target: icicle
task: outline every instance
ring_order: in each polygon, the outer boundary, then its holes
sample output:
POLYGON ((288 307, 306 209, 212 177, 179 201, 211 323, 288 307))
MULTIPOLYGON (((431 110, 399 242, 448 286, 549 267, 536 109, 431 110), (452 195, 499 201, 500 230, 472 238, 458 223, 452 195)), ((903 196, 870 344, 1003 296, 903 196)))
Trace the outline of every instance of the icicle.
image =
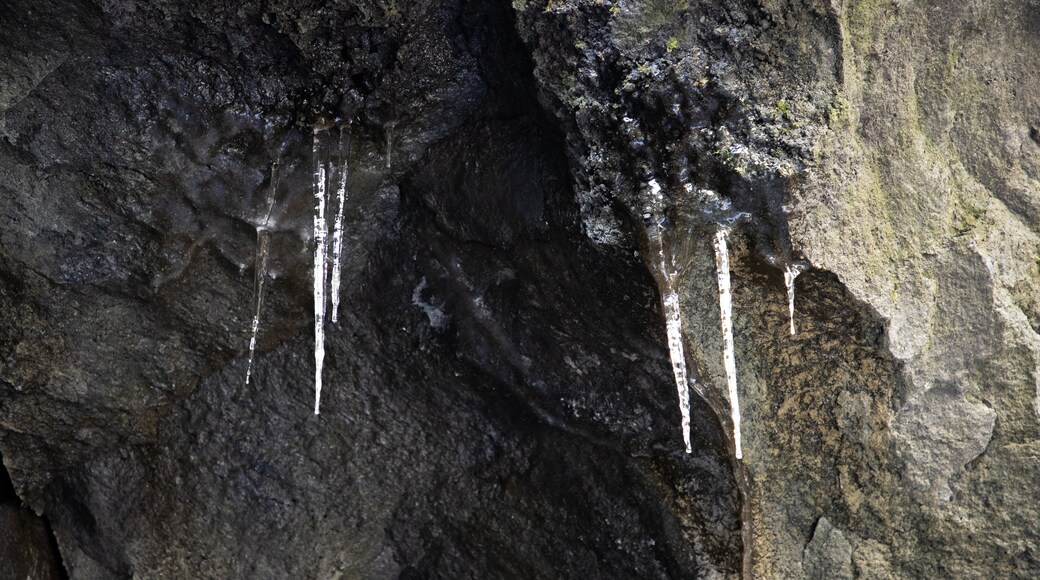
POLYGON ((260 318, 263 302, 263 292, 267 274, 267 265, 269 257, 270 235, 269 227, 274 205, 277 186, 277 172, 279 163, 277 159, 272 166, 271 179, 271 186, 268 197, 267 210, 265 220, 257 229, 258 246, 255 267, 254 299, 255 307, 251 328, 251 334, 245 384, 249 385, 251 376, 251 369, 254 357, 260 318))
POLYGON ((742 453, 739 402, 737 388, 732 319, 732 303, 727 242, 728 230, 723 228, 716 233, 714 245, 716 257, 719 292, 721 325, 723 334, 724 358, 724 365, 728 386, 733 426, 733 434, 736 459, 742 459, 742 453))
POLYGON ((327 225, 325 213, 326 203, 326 169, 319 156, 319 131, 316 127, 314 134, 313 156, 315 165, 314 184, 315 207, 314 224, 314 234, 315 244, 313 270, 315 341, 315 415, 319 414, 324 349, 325 292, 327 264, 327 225))
POLYGON ((250 382, 252 365, 255 353, 263 296, 263 291, 266 275, 270 236, 266 229, 258 229, 258 247, 256 265, 256 271, 254 287, 254 296, 255 308, 251 328, 251 334, 245 382, 247 386, 250 382))
POLYGON ((390 123, 387 130, 386 135, 386 168, 390 170, 391 165, 393 134, 396 123, 390 123))
POLYGON ((682 340, 681 315, 679 300, 677 293, 669 291, 663 301, 666 319, 666 330, 673 373, 677 388, 682 418, 681 425, 686 452, 691 454, 689 395, 686 366, 682 340))
POLYGON ((801 269, 797 266, 786 266, 784 276, 787 293, 789 309, 790 329, 791 336, 796 335, 795 322, 795 278, 801 273, 801 269))
POLYGON ((341 158, 340 181, 336 194, 337 204, 337 211, 334 223, 332 244, 333 260, 332 276, 331 281, 332 322, 336 323, 338 319, 339 299, 341 279, 341 256, 343 240, 343 227, 344 211, 347 193, 347 182, 349 167, 348 161, 349 153, 344 155, 341 136, 340 154, 341 158))
POLYGON ((662 212, 664 202, 660 187, 656 180, 648 182, 651 189, 649 203, 647 203, 645 217, 650 220, 649 237, 658 254, 660 273, 665 287, 661 288, 663 306, 666 322, 666 329, 670 358, 678 394, 681 414, 681 425, 686 453, 692 452, 690 429, 689 388, 682 336, 681 311, 676 285, 677 273, 668 266, 664 248, 662 224, 664 220, 662 212))

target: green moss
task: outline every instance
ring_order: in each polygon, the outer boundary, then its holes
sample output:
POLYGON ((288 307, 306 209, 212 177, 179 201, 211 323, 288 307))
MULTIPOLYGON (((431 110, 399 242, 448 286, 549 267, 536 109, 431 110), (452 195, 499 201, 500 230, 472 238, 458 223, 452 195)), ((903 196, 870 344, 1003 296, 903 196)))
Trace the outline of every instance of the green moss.
POLYGON ((985 208, 972 206, 965 199, 958 199, 952 213, 952 221, 951 225, 954 237, 958 237, 963 236, 978 228, 987 224, 985 208))
POLYGON ((564 73, 561 77, 562 86, 565 92, 569 94, 575 92, 577 84, 577 79, 573 74, 569 73, 564 73))
POLYGON ((644 23, 649 27, 654 28, 673 23, 681 13, 686 11, 689 7, 689 0, 647 0, 643 6, 641 12, 641 16, 644 23))
POLYGON ((670 53, 678 47, 678 39, 674 36, 667 39, 665 46, 666 52, 670 53))
POLYGON ((850 102, 843 96, 839 95, 829 108, 827 113, 828 125, 832 130, 837 130, 845 128, 852 124, 852 107, 850 102))
POLYGON ((676 37, 674 48, 678 47, 679 32, 682 25, 681 17, 690 7, 690 0, 643 0, 642 2, 626 5, 627 9, 622 11, 616 3, 609 11, 615 16, 615 33, 624 43, 633 47, 645 45, 647 37, 667 38, 676 37))

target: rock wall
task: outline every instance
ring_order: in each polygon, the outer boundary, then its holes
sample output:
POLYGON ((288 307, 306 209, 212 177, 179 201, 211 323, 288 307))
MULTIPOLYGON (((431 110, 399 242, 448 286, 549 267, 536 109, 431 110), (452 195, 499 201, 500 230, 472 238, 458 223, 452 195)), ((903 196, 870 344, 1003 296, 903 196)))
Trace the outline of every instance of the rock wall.
POLYGON ((735 262, 736 325, 747 465, 752 477, 752 572, 759 577, 973 577, 992 573, 1025 578, 1040 570, 1034 520, 1038 381, 1038 184, 1037 85, 1037 3, 894 3, 734 2, 645 2, 634 3, 558 2, 526 6, 520 15, 550 109, 566 124, 580 197, 585 190, 592 208, 603 208, 598 195, 616 202, 606 220, 598 209, 586 212, 586 229, 595 240, 640 212, 635 195, 651 176, 668 181, 673 202, 674 244, 691 280, 684 300, 692 350, 706 381, 723 398, 720 340, 713 303, 711 230, 719 221, 703 192, 718 192, 752 216, 736 226, 747 241, 735 262), (814 268, 796 280, 799 334, 784 337, 781 269, 802 259, 814 268))
POLYGON ((1040 462, 1040 79, 1040 2, 746 0, 280 1, 235 4, 65 0, 44 5, 16 0, 0 6, 10 25, 0 40, 0 449, 21 499, 50 521, 69 577, 731 577, 780 578, 1033 577, 1040 572, 1036 471, 1040 462), (329 327, 322 415, 311 415, 310 154, 314 128, 327 147, 349 142, 351 172, 342 321, 329 327), (684 454, 643 207, 650 179, 666 194, 666 248, 679 273, 687 362, 702 394, 693 401, 693 454, 684 454), (729 227, 744 461, 732 458, 712 237, 729 227), (257 233, 278 160, 271 269, 252 384, 244 385, 257 233), (796 334, 789 335, 783 271, 807 267, 796 280, 796 334))

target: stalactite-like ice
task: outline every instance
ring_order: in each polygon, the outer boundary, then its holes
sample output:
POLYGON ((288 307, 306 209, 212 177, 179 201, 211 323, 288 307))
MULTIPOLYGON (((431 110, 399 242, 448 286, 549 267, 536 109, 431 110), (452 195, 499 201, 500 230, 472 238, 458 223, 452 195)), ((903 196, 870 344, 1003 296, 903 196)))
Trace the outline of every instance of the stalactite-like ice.
POLYGON ((785 266, 784 276, 789 308, 790 332, 791 336, 796 335, 795 320, 795 280, 802 270, 798 265, 785 266))
POLYGON ((332 247, 333 261, 331 283, 331 296, 332 310, 331 319, 334 324, 338 321, 338 315, 340 296, 341 272, 341 257, 343 241, 343 224, 345 204, 347 195, 347 183, 349 167, 349 141, 346 155, 341 142, 340 151, 340 179, 336 194, 337 210, 333 228, 332 247))
POLYGON ((319 414, 324 350, 325 293, 328 253, 327 241, 326 196, 326 169, 320 156, 319 143, 319 131, 316 127, 314 134, 313 154, 315 167, 314 180, 315 211, 314 218, 314 236, 315 246, 314 250, 313 273, 315 344, 315 415, 319 414))
POLYGON ((670 358, 678 394, 681 416, 681 426, 686 452, 691 453, 689 387, 683 343, 680 302, 676 286, 678 275, 674 268, 670 268, 664 247, 663 224, 664 201, 660 186, 655 180, 650 180, 649 198, 646 203, 644 217, 649 220, 648 233, 652 248, 657 254, 659 271, 663 282, 661 290, 663 308, 666 321, 666 329, 670 358))
POLYGON ((716 259, 719 292, 721 325, 723 334, 724 358, 724 366, 727 380, 730 402, 733 427, 733 436, 735 448, 735 455, 736 459, 742 459, 742 452, 740 422, 740 411, 737 387, 732 320, 732 302, 727 241, 728 229, 722 227, 716 234, 714 244, 716 259))
POLYGON ((264 296, 264 287, 267 276, 267 266, 269 257, 270 237, 270 222, 273 211, 277 186, 279 160, 272 165, 270 192, 268 196, 266 216, 262 224, 257 227, 257 253, 255 263, 254 301, 254 312, 251 327, 251 334, 245 382, 248 386, 251 376, 251 370, 255 353, 257 337, 264 296))

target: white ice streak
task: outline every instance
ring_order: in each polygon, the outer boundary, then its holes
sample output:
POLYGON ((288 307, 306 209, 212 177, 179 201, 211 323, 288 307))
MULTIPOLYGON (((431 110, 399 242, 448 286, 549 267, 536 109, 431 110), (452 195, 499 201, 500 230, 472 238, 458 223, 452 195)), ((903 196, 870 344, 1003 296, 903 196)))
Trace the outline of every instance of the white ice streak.
POLYGON ((328 253, 327 235, 328 227, 325 213, 327 204, 326 193, 326 169, 319 156, 319 131, 315 128, 314 135, 313 155, 315 164, 314 183, 315 211, 314 218, 314 238, 315 242, 313 268, 314 313, 315 333, 315 415, 319 414, 324 350, 325 293, 328 253))
POLYGON ((677 273, 668 265, 664 249, 663 232, 663 206, 664 202, 660 187, 656 180, 651 180, 649 184, 650 188, 650 199, 646 205, 644 217, 650 220, 649 235, 653 248, 658 253, 658 265, 664 286, 661 290, 663 307, 666 321, 666 329, 669 353, 678 394, 681 414, 681 425, 686 453, 692 452, 690 433, 690 414, 689 389, 683 343, 680 302, 676 288, 677 273))
POLYGON ((347 157, 342 155, 342 146, 341 155, 340 182, 336 193, 337 211, 334 223, 332 241, 332 248, 333 262, 331 284, 331 292, 332 312, 331 319, 333 323, 337 323, 340 298, 341 266, 341 257, 343 241, 343 227, 344 211, 347 193, 348 164, 347 157))
POLYGON ((716 259, 719 292, 721 325, 723 334, 724 364, 728 387, 733 427, 733 435, 736 459, 742 459, 742 453, 739 402, 737 388, 736 371, 732 322, 732 302, 727 241, 728 229, 722 228, 716 234, 714 244, 716 259))
POLYGON ((249 385, 251 376, 251 369, 255 353, 257 337, 263 302, 263 296, 264 287, 267 276, 270 241, 270 221, 273 210, 277 185, 277 179, 278 161, 272 165, 271 184, 267 202, 267 210, 264 222, 257 227, 258 246, 255 267, 254 300, 254 313, 251 328, 251 334, 245 384, 249 385))
POLYGON ((795 279, 801 273, 801 269, 797 266, 785 266, 784 276, 789 308, 790 332, 791 336, 796 335, 795 322, 795 279))

